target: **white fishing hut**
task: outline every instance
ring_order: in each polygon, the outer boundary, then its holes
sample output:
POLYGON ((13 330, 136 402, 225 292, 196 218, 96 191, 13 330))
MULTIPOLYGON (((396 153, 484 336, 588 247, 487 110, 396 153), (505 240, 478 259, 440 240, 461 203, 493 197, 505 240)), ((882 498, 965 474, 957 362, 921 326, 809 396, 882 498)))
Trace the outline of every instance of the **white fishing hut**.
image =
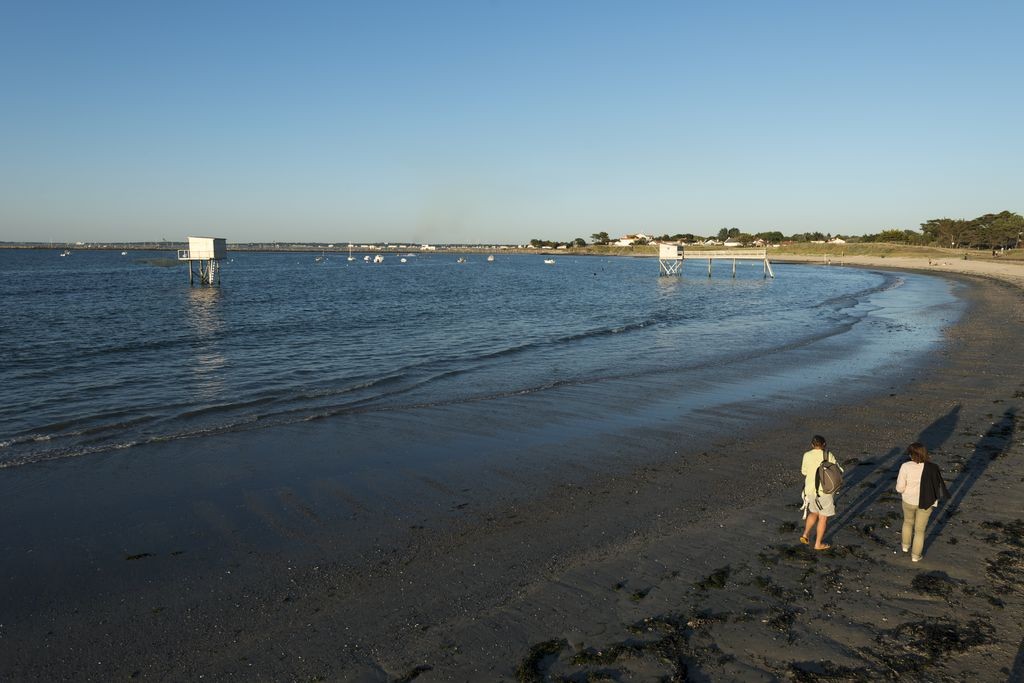
POLYGON ((753 260, 762 261, 764 277, 775 277, 767 255, 767 249, 746 249, 732 248, 727 250, 711 251, 696 251, 686 252, 682 246, 661 244, 659 251, 659 267, 660 275, 682 275, 682 265, 685 260, 700 260, 707 259, 707 273, 710 278, 712 273, 712 262, 716 260, 732 260, 732 277, 736 278, 736 260, 753 260))
POLYGON ((661 244, 659 247, 659 274, 663 276, 680 275, 684 256, 683 247, 679 245, 661 244))
POLYGON ((189 280, 191 286, 197 278, 199 283, 209 285, 220 284, 220 262, 226 258, 226 238, 188 236, 189 249, 178 250, 178 260, 188 262, 189 268, 189 280))

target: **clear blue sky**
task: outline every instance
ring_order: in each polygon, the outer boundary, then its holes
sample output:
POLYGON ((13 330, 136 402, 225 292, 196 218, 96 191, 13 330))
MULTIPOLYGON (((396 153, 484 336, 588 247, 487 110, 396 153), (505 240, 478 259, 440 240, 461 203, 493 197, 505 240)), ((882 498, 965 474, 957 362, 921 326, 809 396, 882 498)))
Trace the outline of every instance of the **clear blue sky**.
POLYGON ((1024 53, 1021 47, 1023 2, 578 2, 472 1, 288 2, 5 0, 0 12, 0 240, 142 240, 210 233, 230 240, 500 242, 586 237, 597 231, 712 234, 722 227, 862 234, 945 216, 970 218, 992 210, 1024 211, 1024 53))

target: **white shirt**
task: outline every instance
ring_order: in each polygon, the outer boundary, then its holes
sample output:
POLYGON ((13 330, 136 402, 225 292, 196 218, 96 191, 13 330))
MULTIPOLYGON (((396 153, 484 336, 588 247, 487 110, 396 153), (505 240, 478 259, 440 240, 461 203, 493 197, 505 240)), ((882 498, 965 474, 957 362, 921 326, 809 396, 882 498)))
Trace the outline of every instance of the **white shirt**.
MULTIPOLYGON (((910 506, 918 507, 920 500, 920 485, 924 467, 924 463, 920 463, 909 461, 903 463, 898 474, 896 487, 896 491, 902 494, 903 502, 910 506)), ((936 501, 932 507, 937 507, 938 501, 936 501)))

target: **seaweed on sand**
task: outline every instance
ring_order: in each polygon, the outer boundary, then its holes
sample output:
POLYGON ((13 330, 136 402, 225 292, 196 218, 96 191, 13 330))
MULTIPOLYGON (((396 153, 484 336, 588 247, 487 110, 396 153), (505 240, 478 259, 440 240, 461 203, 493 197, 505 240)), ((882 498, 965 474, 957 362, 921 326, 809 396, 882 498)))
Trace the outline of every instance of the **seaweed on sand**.
POLYGON ((872 674, 869 670, 863 667, 853 668, 836 664, 830 661, 808 662, 792 662, 788 668, 793 680, 799 683, 813 683, 817 681, 830 680, 849 682, 854 681, 858 683, 877 680, 877 676, 872 674))
POLYGON ((965 622, 942 619, 906 622, 893 629, 879 634, 876 639, 881 647, 874 654, 884 665, 897 674, 919 672, 954 654, 964 652, 969 649, 993 642, 995 629, 987 622, 977 619, 965 622))
POLYGON ((803 546, 782 544, 768 546, 766 550, 759 552, 758 556, 761 562, 766 566, 770 566, 778 564, 781 560, 804 564, 813 564, 817 562, 818 556, 803 546))
POLYGON ((944 572, 940 571, 921 572, 911 581, 911 587, 915 590, 922 593, 948 599, 952 594, 956 586, 959 582, 951 578, 944 572))
POLYGON ((586 648, 577 652, 571 659, 571 663, 578 666, 593 665, 607 665, 616 663, 619 659, 642 656, 645 650, 644 645, 635 643, 619 643, 601 649, 591 648, 586 648))
MULTIPOLYGON (((629 626, 628 630, 635 635, 658 634, 657 640, 631 639, 599 648, 587 648, 576 653, 571 660, 572 665, 583 667, 617 665, 627 670, 616 672, 616 680, 630 680, 627 661, 642 659, 659 661, 668 668, 666 675, 658 680, 673 681, 685 681, 696 672, 700 661, 717 661, 721 664, 732 659, 730 655, 724 655, 714 642, 706 646, 692 646, 690 640, 695 631, 715 623, 727 621, 727 615, 715 615, 708 612, 701 612, 689 618, 676 614, 663 615, 646 618, 629 626)), ((566 680, 592 680, 594 675, 603 676, 610 672, 606 670, 583 672, 569 676, 566 680)))
POLYGON ((426 665, 418 665, 402 676, 395 679, 393 683, 409 683, 418 677, 422 674, 433 670, 433 667, 426 665))
POLYGON ((1007 582, 1011 586, 1015 586, 1019 590, 1024 573, 1024 552, 1017 550, 1000 551, 995 558, 987 561, 987 571, 990 576, 1001 581, 1007 582))
POLYGON ((516 669, 516 679, 522 683, 543 683, 545 667, 569 645, 565 639, 553 639, 532 645, 527 655, 516 669))
POLYGON ((696 587, 702 590, 707 590, 712 588, 717 589, 723 589, 732 572, 730 564, 715 570, 705 578, 695 583, 696 587))
POLYGON ((770 628, 778 631, 786 635, 788 641, 791 643, 795 641, 795 636, 792 629, 800 610, 788 606, 772 606, 768 618, 762 621, 770 628))
POLYGON ((653 587, 646 587, 648 588, 638 589, 633 591, 630 596, 630 600, 634 602, 639 602, 645 598, 649 594, 653 587))
POLYGON ((756 576, 754 582, 761 591, 767 595, 775 598, 789 602, 795 600, 795 595, 790 591, 784 588, 773 581, 770 576, 756 576))
POLYGON ((868 523, 861 526, 853 526, 853 530, 857 532, 859 535, 872 541, 879 545, 884 546, 888 545, 887 541, 880 537, 876 532, 876 524, 872 523, 868 523))
POLYGON ((688 626, 673 618, 655 618, 654 620, 667 632, 655 642, 625 643, 611 646, 608 650, 616 650, 619 657, 627 654, 632 657, 640 657, 646 655, 651 655, 665 663, 672 671, 668 680, 675 681, 683 681, 688 680, 691 653, 688 644, 690 632, 688 626))
POLYGON ((780 524, 777 530, 779 534, 788 534, 793 533, 799 530, 799 525, 791 521, 787 521, 780 524))
POLYGON ((986 539, 1018 547, 1024 547, 1024 520, 1018 519, 1014 521, 1007 523, 995 521, 984 521, 980 524, 982 528, 998 531, 1002 533, 1002 539, 994 534, 986 539))

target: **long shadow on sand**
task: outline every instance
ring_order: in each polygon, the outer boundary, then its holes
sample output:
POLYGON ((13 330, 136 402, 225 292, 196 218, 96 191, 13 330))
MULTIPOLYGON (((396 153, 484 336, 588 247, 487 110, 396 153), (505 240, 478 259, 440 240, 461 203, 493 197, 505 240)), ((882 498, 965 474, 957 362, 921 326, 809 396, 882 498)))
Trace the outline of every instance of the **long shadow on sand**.
MULTIPOLYGON (((868 477, 878 472, 884 473, 873 485, 867 486, 851 500, 847 501, 849 494, 840 497, 838 501, 842 510, 828 526, 833 534, 851 523, 878 501, 882 495, 895 489, 895 480, 898 474, 899 468, 906 459, 904 447, 893 447, 884 456, 873 462, 874 467, 859 465, 850 472, 844 474, 844 490, 850 493, 868 477)), ((939 449, 953 434, 959 419, 961 407, 958 403, 947 413, 934 421, 919 434, 917 439, 931 451, 939 449)))
POLYGON ((1024 641, 1023 639, 1014 662, 1013 667, 1007 679, 1007 683, 1012 683, 1016 681, 1020 681, 1024 680, 1024 641))
POLYGON ((970 459, 965 463, 957 477, 948 485, 950 496, 949 501, 940 501, 941 513, 926 535, 925 550, 929 547, 947 525, 952 516, 956 514, 959 505, 993 460, 1006 453, 1011 446, 1015 430, 1016 406, 1006 410, 1000 420, 991 426, 976 444, 970 459))

